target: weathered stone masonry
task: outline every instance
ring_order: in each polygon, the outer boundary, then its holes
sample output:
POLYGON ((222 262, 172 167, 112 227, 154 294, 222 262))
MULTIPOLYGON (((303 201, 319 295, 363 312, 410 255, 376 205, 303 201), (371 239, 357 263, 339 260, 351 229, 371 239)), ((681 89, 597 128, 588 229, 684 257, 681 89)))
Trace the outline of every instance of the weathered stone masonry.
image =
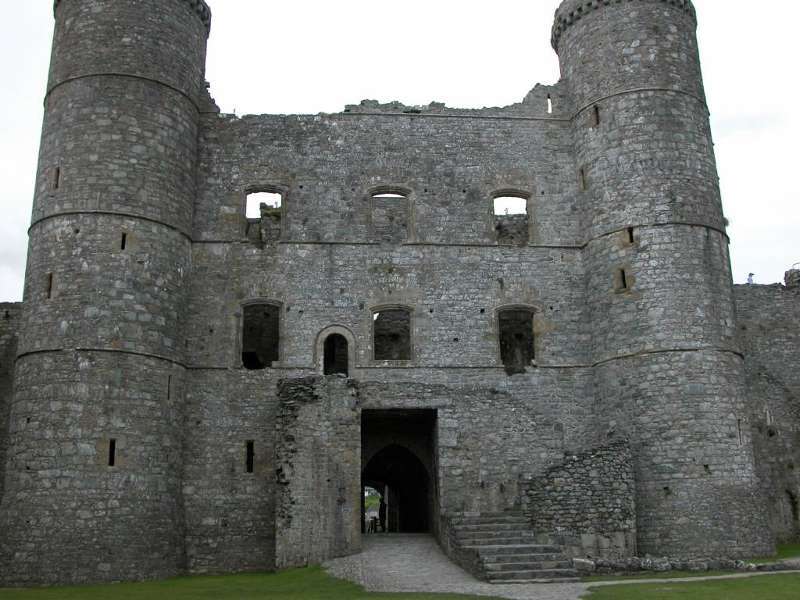
POLYGON ((578 455, 566 457, 564 463, 550 468, 523 486, 522 504, 525 513, 531 520, 534 530, 557 532, 557 536, 570 550, 573 555, 612 558, 636 555, 636 523, 635 484, 630 446, 622 441, 578 455))
POLYGON ((235 116, 220 113, 207 91, 203 70, 211 12, 203 0, 61 0, 55 3, 56 24, 32 220, 24 302, 0 326, 0 474, 0 582, 14 585, 155 578, 187 572, 236 572, 300 564, 358 550, 362 472, 390 444, 414 456, 427 480, 425 521, 436 536, 453 517, 518 510, 524 505, 542 536, 562 535, 573 553, 744 557, 771 552, 775 540, 797 535, 798 449, 796 289, 750 287, 734 291, 696 40, 696 14, 689 0, 563 1, 551 39, 561 64, 562 80, 554 86, 537 85, 518 105, 474 110, 365 101, 336 114, 235 116), (561 500, 595 485, 594 472, 603 474, 594 511, 615 510, 615 520, 583 521, 561 500), (281 204, 248 221, 245 197, 254 191, 280 194, 281 204), (349 377, 324 376, 326 340, 333 334, 349 377), (494 199, 509 196, 525 202, 526 216, 495 215, 494 199), (527 493, 531 483, 559 475, 568 488, 527 493), (425 421, 411 436, 403 418, 425 421))
POLYGON ((17 350, 17 332, 21 307, 20 303, 0 303, 0 501, 3 496, 5 473, 8 421, 13 392, 14 366, 17 350))
POLYGON ((747 355, 746 366, 748 396, 750 400, 749 424, 754 442, 757 470, 765 492, 771 529, 781 541, 795 540, 800 534, 800 373, 798 367, 798 356, 800 352, 800 287, 797 282, 800 271, 793 270, 786 273, 786 285, 735 285, 735 291, 740 339, 747 355))

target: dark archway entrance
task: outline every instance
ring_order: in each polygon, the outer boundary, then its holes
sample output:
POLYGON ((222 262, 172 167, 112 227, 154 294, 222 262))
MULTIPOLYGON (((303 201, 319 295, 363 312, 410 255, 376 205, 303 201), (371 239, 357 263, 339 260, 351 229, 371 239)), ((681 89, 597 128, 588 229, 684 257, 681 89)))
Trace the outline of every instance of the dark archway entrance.
POLYGON ((338 374, 349 375, 349 370, 348 366, 349 358, 349 352, 347 339, 343 336, 339 334, 331 334, 325 339, 324 346, 324 375, 338 374))
MULTIPOLYGON (((435 527, 433 519, 436 494, 434 472, 433 436, 436 414, 435 410, 382 410, 364 410, 362 416, 362 491, 371 488, 378 491, 385 506, 384 527, 373 528, 379 532, 398 533, 430 533, 435 527)), ((364 530, 369 531, 369 523, 364 522, 364 530)), ((365 517, 375 517, 365 512, 365 517)))
POLYGON ((386 505, 386 528, 389 532, 408 533, 420 533, 429 531, 428 498, 428 473, 419 459, 407 449, 397 445, 392 445, 383 449, 370 460, 362 475, 362 483, 383 493, 383 500, 386 505))

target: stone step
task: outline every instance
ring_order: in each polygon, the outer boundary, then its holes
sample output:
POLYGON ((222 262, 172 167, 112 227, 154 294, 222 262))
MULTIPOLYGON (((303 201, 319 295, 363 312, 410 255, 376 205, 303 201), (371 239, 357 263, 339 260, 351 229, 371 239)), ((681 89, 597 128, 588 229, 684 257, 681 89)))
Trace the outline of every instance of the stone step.
POLYGON ((527 535, 517 532, 513 533, 507 533, 500 535, 489 535, 483 534, 479 535, 459 536, 459 541, 466 546, 506 545, 533 545, 537 541, 534 535, 527 535))
POLYGON ((514 552, 516 553, 498 554, 492 554, 480 553, 481 558, 486 565, 497 563, 506 563, 510 562, 521 563, 526 563, 542 561, 553 561, 566 560, 564 556, 560 552, 544 553, 538 553, 514 552))
POLYGON ((529 579, 493 580, 486 583, 493 584, 515 585, 532 584, 570 583, 576 582, 580 582, 581 578, 578 576, 561 576, 557 577, 551 578, 529 579))
POLYGON ((461 538, 474 537, 505 537, 511 535, 516 535, 528 538, 536 538, 536 532, 518 528, 514 528, 512 529, 504 529, 498 530, 492 529, 488 530, 468 531, 456 530, 457 536, 461 538))
POLYGON ((563 554, 563 548, 552 544, 550 536, 538 534, 530 529, 530 523, 520 512, 505 512, 499 513, 464 514, 450 518, 453 525, 453 543, 466 550, 477 552, 479 560, 481 577, 492 583, 514 583, 576 580, 578 575, 570 560, 563 554))
POLYGON ((577 577, 577 572, 573 569, 544 569, 542 570, 527 570, 494 572, 487 572, 487 580, 493 583, 517 581, 521 580, 530 581, 535 581, 543 579, 556 579, 577 577))
POLYGON ((479 523, 459 525, 455 528, 458 533, 478 532, 489 531, 506 531, 510 530, 514 531, 526 529, 527 523, 503 522, 498 523, 479 523))
POLYGON ((505 516, 519 517, 523 516, 522 510, 506 510, 504 511, 476 512, 472 513, 469 512, 452 515, 458 518, 483 517, 507 517, 505 516))
POLYGON ((526 571, 530 570, 534 571, 551 570, 568 570, 572 569, 572 561, 563 559, 563 556, 560 560, 544 561, 505 562, 501 563, 484 563, 484 568, 487 573, 491 572, 526 571))
POLYGON ((458 527, 462 525, 479 525, 495 523, 515 523, 524 526, 528 526, 528 520, 526 517, 513 515, 498 515, 491 517, 485 515, 480 517, 454 517, 451 520, 454 526, 458 527))
POLYGON ((464 548, 478 551, 481 556, 520 554, 555 554, 560 555, 562 552, 562 548, 556 546, 550 545, 522 544, 495 544, 497 545, 464 546, 464 548))

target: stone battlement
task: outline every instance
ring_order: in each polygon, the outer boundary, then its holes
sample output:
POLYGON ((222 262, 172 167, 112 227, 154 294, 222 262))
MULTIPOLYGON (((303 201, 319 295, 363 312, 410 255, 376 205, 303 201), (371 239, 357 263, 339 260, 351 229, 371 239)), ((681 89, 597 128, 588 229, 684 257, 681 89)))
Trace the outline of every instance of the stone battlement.
MULTIPOLYGON (((182 0, 185 2, 192 8, 204 24, 206 29, 210 31, 211 21, 211 11, 205 0, 182 0)), ((55 12, 63 0, 54 0, 54 12, 55 12)))
POLYGON ((552 46, 557 52, 560 38, 565 31, 576 22, 594 10, 598 10, 612 4, 619 4, 623 2, 629 2, 654 1, 672 5, 681 9, 689 15, 697 23, 696 11, 691 0, 565 0, 556 12, 555 21, 552 32, 552 46))

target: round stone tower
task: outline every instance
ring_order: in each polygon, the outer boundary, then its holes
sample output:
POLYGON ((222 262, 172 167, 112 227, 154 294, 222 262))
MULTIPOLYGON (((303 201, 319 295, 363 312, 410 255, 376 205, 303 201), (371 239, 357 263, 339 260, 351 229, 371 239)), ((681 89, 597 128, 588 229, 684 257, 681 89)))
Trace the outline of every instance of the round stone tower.
POLYGON ((598 420, 603 438, 630 437, 636 455, 638 552, 674 556, 751 556, 770 551, 772 546, 759 499, 745 400, 742 356, 736 343, 731 275, 726 234, 696 40, 696 12, 690 0, 566 0, 557 10, 552 41, 575 104, 576 186, 585 203, 587 245, 584 256, 598 420))
POLYGON ((182 437, 181 403, 183 375, 180 322, 185 302, 184 282, 190 267, 190 231, 195 190, 196 150, 210 12, 204 0, 55 0, 56 23, 35 194, 10 428, 6 489, 0 513, 0 581, 13 584, 151 578, 173 575, 183 568, 183 519, 180 497, 182 437))

